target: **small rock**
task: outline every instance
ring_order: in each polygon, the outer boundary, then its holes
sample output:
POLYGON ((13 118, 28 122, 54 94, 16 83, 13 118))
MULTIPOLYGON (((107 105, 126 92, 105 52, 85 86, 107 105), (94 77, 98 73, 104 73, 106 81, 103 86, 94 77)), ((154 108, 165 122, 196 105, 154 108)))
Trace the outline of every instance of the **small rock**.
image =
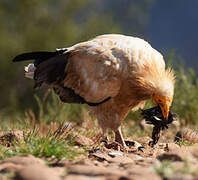
POLYGON ((103 151, 99 149, 94 152, 96 153, 103 153, 103 151))
POLYGON ((112 157, 118 156, 122 156, 124 154, 122 152, 118 151, 114 152, 109 152, 108 155, 112 157))
POLYGON ((159 159, 161 161, 165 160, 174 161, 183 161, 183 159, 181 157, 176 154, 165 153, 161 155, 156 158, 159 159))
POLYGON ((16 174, 14 178, 14 180, 60 180, 60 178, 55 170, 52 169, 54 168, 50 168, 46 166, 42 165, 31 165, 27 166, 16 172, 16 174))
POLYGON ((134 160, 139 160, 137 161, 142 160, 143 160, 143 157, 138 155, 133 156, 135 157, 134 160))
POLYGON ((8 158, 0 162, 0 166, 1 165, 5 163, 11 163, 13 164, 25 166, 30 165, 39 164, 43 165, 46 163, 41 159, 37 158, 31 155, 27 155, 25 156, 16 156, 8 158))
POLYGON ((88 154, 95 153, 103 153, 103 150, 99 149, 95 149, 87 151, 90 153, 88 154))
POLYGON ((76 134, 74 138, 74 140, 75 144, 81 146, 88 145, 89 146, 94 144, 94 142, 90 139, 82 135, 76 134))
POLYGON ((17 156, 9 158, 6 159, 0 162, 0 171, 2 171, 2 170, 14 172, 18 170, 23 168, 23 167, 28 165, 32 165, 36 164, 35 165, 39 164, 44 165, 45 163, 44 161, 31 155, 26 155, 28 156, 17 156))

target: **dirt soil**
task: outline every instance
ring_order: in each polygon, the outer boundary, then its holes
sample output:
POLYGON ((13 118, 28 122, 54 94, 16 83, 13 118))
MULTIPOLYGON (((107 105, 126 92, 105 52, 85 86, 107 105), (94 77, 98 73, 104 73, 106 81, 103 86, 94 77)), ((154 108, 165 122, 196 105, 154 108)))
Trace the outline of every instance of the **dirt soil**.
MULTIPOLYGON (((6 174, 13 174, 10 179, 21 180, 158 180, 162 179, 179 180, 190 180, 198 179, 198 147, 196 144, 192 146, 180 146, 172 142, 159 142, 153 149, 147 144, 151 139, 148 137, 142 137, 137 139, 137 141, 132 142, 128 142, 129 147, 128 150, 114 150, 115 147, 108 144, 103 144, 101 149, 89 149, 86 156, 84 155, 80 156, 78 161, 70 160, 58 160, 54 159, 50 160, 46 164, 46 160, 37 158, 31 155, 17 157, 17 156, 0 161, 0 180, 4 180, 9 179, 6 174), (169 161, 169 164, 164 163, 165 160, 169 161)), ((84 141, 88 141, 87 137, 85 137, 84 141)))

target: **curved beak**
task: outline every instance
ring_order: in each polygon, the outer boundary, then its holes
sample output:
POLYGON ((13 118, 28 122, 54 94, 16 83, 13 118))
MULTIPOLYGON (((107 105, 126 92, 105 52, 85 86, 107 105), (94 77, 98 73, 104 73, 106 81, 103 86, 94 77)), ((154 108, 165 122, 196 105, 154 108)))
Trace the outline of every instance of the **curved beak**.
POLYGON ((170 106, 171 106, 172 100, 173 98, 172 97, 168 98, 163 96, 158 95, 154 95, 151 97, 152 99, 155 104, 160 106, 162 113, 163 117, 167 119, 168 119, 170 106))
POLYGON ((160 107, 164 118, 168 119, 169 114, 170 104, 168 103, 164 104, 159 104, 160 107))

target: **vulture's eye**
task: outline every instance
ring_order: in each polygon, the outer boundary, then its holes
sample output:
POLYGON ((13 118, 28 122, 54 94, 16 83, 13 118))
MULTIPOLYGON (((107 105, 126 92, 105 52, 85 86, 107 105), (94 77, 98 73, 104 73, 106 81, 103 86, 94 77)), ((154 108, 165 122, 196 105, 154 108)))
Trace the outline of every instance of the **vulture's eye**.
POLYGON ((159 99, 158 102, 160 104, 163 102, 159 99))

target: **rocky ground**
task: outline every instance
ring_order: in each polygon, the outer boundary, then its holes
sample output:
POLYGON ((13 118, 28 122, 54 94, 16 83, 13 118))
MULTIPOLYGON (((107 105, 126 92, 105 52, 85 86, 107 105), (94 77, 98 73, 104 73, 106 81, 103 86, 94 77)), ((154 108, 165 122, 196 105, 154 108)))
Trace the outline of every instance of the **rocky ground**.
MULTIPOLYGON (((10 157, 0 161, 0 180, 14 179, 15 180, 87 180, 91 179, 96 180, 156 180, 164 179, 175 180, 191 180, 198 179, 198 146, 196 144, 179 144, 172 141, 161 138, 161 141, 152 149, 148 144, 151 138, 147 137, 141 137, 132 142, 128 142, 129 147, 128 150, 115 150, 113 146, 110 147, 109 144, 101 144, 100 148, 88 148, 87 153, 79 156, 77 160, 69 160, 65 159, 59 160, 52 157, 47 159, 45 158, 38 158, 31 155, 10 157)), ((81 136, 76 139, 77 143, 76 148, 84 143, 89 144, 93 143, 91 139, 81 136)))

